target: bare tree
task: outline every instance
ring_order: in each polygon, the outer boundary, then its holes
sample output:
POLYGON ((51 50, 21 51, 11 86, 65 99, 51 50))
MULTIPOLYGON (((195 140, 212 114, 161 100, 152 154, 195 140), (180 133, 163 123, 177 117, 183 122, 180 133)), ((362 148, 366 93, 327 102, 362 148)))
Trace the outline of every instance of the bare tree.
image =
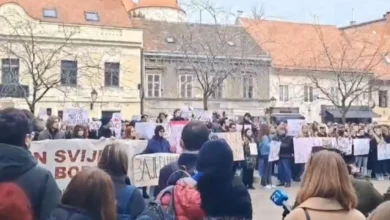
POLYGON ((28 106, 31 112, 35 113, 37 103, 41 101, 51 90, 59 90, 65 97, 71 88, 76 90, 77 80, 81 78, 94 79, 99 78, 90 71, 92 69, 98 69, 100 64, 93 61, 87 51, 80 51, 74 46, 73 41, 79 30, 62 25, 58 25, 58 29, 54 30, 46 30, 44 25, 38 22, 27 19, 17 13, 13 13, 9 15, 5 14, 0 17, 0 25, 3 30, 0 36, 0 53, 6 57, 2 59, 3 74, 2 77, 2 85, 0 97, 14 97, 23 98, 28 106), (68 65, 68 68, 60 68, 61 65, 68 65))

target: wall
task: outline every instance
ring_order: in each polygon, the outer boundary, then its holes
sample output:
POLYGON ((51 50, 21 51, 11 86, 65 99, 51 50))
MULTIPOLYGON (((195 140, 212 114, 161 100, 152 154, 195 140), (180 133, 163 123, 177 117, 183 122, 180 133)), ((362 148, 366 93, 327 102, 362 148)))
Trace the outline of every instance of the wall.
MULTIPOLYGON (((25 43, 29 33, 23 30, 27 25, 33 28, 34 44, 37 52, 44 54, 45 60, 49 55, 54 54, 53 65, 44 74, 46 80, 59 80, 61 70, 60 66, 61 60, 78 60, 78 67, 83 67, 78 70, 78 86, 57 86, 49 90, 37 105, 35 113, 37 114, 40 108, 51 108, 54 115, 65 108, 79 108, 90 109, 91 95, 92 88, 97 91, 98 97, 93 110, 90 110, 90 117, 100 117, 101 111, 121 111, 124 118, 129 119, 135 114, 139 114, 140 108, 140 102, 138 86, 141 80, 140 72, 141 52, 143 41, 142 31, 128 28, 116 28, 93 26, 49 23, 37 21, 28 16, 20 6, 13 4, 5 4, 0 7, 0 15, 7 16, 13 25, 24 25, 19 27, 21 41, 25 43), (104 87, 104 62, 120 62, 120 74, 119 87, 104 87), (64 47, 59 54, 52 53, 52 49, 56 49, 64 47)), ((18 53, 20 64, 20 84, 30 85, 30 95, 33 91, 31 72, 22 60, 29 57, 23 50, 27 47, 9 38, 2 38, 2 43, 9 43, 18 53)), ((18 108, 29 108, 23 98, 3 98, 0 102, 7 102, 12 101, 18 108)), ((4 47, 0 47, 0 58, 16 58, 16 56, 9 53, 4 47)), ((13 30, 3 21, 0 32, 4 35, 12 34, 13 30)), ((28 98, 32 99, 31 94, 28 98)))

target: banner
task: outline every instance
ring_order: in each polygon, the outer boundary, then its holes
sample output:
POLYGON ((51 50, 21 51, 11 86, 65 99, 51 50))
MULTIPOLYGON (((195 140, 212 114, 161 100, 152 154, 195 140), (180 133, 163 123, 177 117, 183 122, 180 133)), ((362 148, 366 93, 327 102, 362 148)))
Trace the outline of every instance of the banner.
POLYGON ((270 146, 270 152, 268 161, 270 162, 277 161, 279 160, 279 156, 281 144, 281 142, 275 141, 271 141, 270 146))
POLYGON ((132 179, 132 183, 138 187, 147 186, 154 186, 158 185, 159 175, 160 171, 165 165, 169 164, 178 160, 180 154, 160 153, 155 153, 157 154, 152 154, 138 155, 133 158, 133 171, 131 181, 132 179))
POLYGON ((128 175, 133 182, 133 163, 131 162, 134 155, 140 154, 146 147, 147 141, 139 140, 114 140, 108 139, 102 140, 80 139, 60 139, 58 140, 54 140, 34 141, 31 145, 30 150, 41 166, 49 170, 53 175, 57 183, 62 190, 66 188, 72 177, 74 177, 80 170, 90 167, 96 167, 101 154, 105 146, 114 142, 123 145, 127 152, 129 159, 129 170, 128 175))
POLYGON ((305 121, 306 120, 298 119, 289 119, 288 121, 287 119, 288 129, 288 135, 290 136, 294 136, 294 137, 298 136, 301 132, 302 126, 306 124, 305 121))
POLYGON ((234 161, 240 161, 244 160, 244 156, 243 141, 241 135, 241 133, 237 132, 233 133, 213 133, 216 135, 221 139, 225 139, 231 148, 233 152, 233 155, 234 161))
POLYGON ((370 139, 366 138, 367 139, 353 139, 354 150, 354 154, 355 156, 368 155, 369 153, 370 147, 369 145, 370 139))
POLYGON ((378 161, 383 160, 385 160, 390 159, 390 144, 378 144, 377 151, 378 161))
POLYGON ((88 124, 89 119, 88 115, 88 111, 80 108, 75 108, 71 109, 64 109, 63 114, 63 123, 67 125, 67 126, 86 125, 88 124))

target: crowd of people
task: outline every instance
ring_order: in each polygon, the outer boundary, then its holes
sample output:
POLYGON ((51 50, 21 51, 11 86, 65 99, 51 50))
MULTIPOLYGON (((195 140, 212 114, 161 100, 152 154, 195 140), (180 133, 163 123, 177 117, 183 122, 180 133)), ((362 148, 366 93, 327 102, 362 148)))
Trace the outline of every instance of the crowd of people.
MULTIPOLYGON (((363 219, 380 220, 389 219, 390 202, 383 202, 389 198, 390 194, 381 195, 368 180, 353 177, 353 168, 356 164, 364 164, 371 156, 352 158, 353 162, 336 150, 322 147, 312 155, 306 165, 293 164, 293 138, 288 136, 288 126, 283 122, 276 126, 253 123, 249 113, 245 114, 242 124, 230 121, 224 116, 218 116, 207 122, 192 120, 183 128, 180 145, 184 149, 177 161, 167 165, 161 169, 158 184, 155 188, 152 202, 146 204, 144 190, 140 190, 131 184, 131 179, 127 176, 128 170, 129 158, 124 147, 118 143, 110 144, 105 147, 96 167, 85 169, 74 176, 63 193, 59 188, 52 174, 47 170, 39 166, 29 150, 32 140, 57 139, 67 138, 69 132, 61 129, 59 117, 51 117, 47 120, 46 129, 38 132, 35 117, 28 111, 11 108, 0 110, 0 219, 9 220, 112 220, 119 219, 158 220, 162 219, 195 220, 253 220, 252 202, 248 189, 254 189, 253 174, 257 167, 261 178, 261 185, 266 188, 273 188, 271 175, 276 173, 281 186, 289 187, 292 180, 302 182, 291 213, 284 213, 287 220, 322 219, 333 219, 358 220, 363 219), (234 162, 232 149, 224 139, 211 139, 211 132, 236 132, 241 125, 245 161, 234 162), (277 140, 281 142, 280 158, 279 162, 268 162, 271 140, 277 140), (253 142, 258 148, 257 156, 251 153, 250 146, 253 142), (238 170, 242 171, 240 176, 238 170)), ((385 127, 354 125, 322 125, 314 124, 302 126, 302 137, 318 136, 322 137, 334 135, 354 138, 363 136, 371 139, 372 150, 379 143, 386 142, 388 133, 385 127)), ((163 126, 156 126, 154 137, 149 140, 144 153, 174 152, 165 138, 163 126)), ((102 125, 94 138, 109 138, 115 135, 110 128, 110 120, 102 119, 102 125)), ((134 120, 124 124, 122 139, 137 139, 134 120)), ((88 138, 93 131, 80 125, 73 128, 71 138, 88 138)), ((381 168, 374 169, 374 173, 379 180, 386 174, 386 161, 382 161, 381 168)), ((180 116, 180 112, 176 111, 172 120, 186 120, 180 116)), ((159 114, 158 122, 167 121, 167 114, 159 114)), ((146 114, 141 120, 148 121, 146 114)), ((379 161, 374 161, 375 167, 379 161)))

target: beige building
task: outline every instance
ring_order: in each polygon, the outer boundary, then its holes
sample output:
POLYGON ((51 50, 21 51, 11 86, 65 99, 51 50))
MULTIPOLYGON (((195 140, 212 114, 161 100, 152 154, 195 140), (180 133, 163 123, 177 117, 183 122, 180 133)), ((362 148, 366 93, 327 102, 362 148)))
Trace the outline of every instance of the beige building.
POLYGON ((144 46, 145 71, 143 80, 144 90, 143 102, 144 106, 144 112, 154 117, 160 112, 172 113, 174 109, 188 107, 196 109, 205 109, 219 112, 224 111, 230 116, 237 115, 241 116, 246 112, 250 112, 254 115, 260 116, 265 114, 265 109, 269 102, 269 81, 270 59, 268 55, 258 47, 256 43, 243 28, 235 26, 222 26, 185 23, 174 23, 137 19, 132 19, 133 24, 144 31, 144 46))
POLYGON ((121 112, 124 118, 128 119, 140 112, 140 99, 141 67, 143 40, 142 30, 133 27, 120 0, 79 1, 71 0, 64 1, 48 0, 19 0, 15 1, 7 0, 0 0, 0 47, 1 71, 0 106, 12 106, 34 110, 35 114, 45 110, 53 115, 61 115, 63 110, 67 108, 79 108, 88 109, 90 117, 99 117, 103 114, 110 114, 114 112, 121 112))

